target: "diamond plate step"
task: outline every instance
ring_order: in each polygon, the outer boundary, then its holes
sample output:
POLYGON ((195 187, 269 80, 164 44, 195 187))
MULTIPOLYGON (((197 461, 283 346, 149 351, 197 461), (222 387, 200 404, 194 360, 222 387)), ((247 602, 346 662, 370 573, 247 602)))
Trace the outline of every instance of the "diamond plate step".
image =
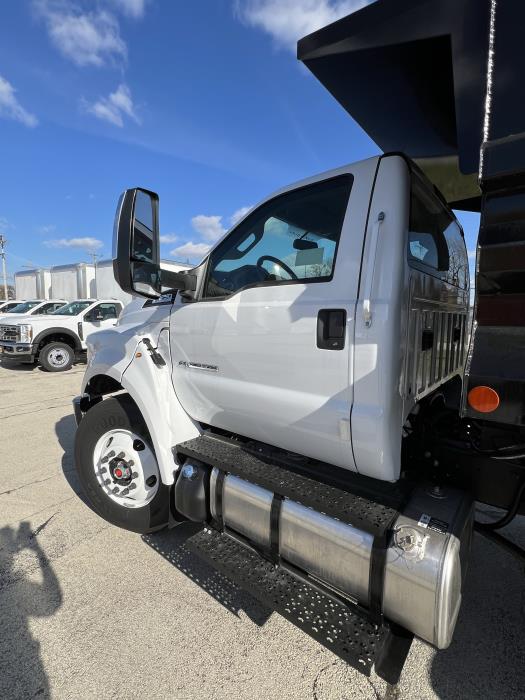
POLYGON ((314 586, 264 559, 254 551, 226 534, 205 528, 187 540, 188 547, 261 603, 277 612, 359 671, 369 675, 373 666, 380 677, 393 684, 397 683, 410 647, 412 636, 387 624, 379 627, 364 619, 347 606, 319 590, 314 586))

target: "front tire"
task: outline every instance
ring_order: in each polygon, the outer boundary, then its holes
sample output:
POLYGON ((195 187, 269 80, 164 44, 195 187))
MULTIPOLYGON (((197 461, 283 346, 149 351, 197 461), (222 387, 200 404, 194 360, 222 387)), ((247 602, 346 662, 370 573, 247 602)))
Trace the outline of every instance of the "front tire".
POLYGON ((77 430, 75 441, 75 466, 84 491, 94 510, 107 521, 124 529, 143 534, 155 531, 167 526, 169 518, 169 487, 162 483, 150 436, 139 410, 129 396, 124 395, 103 400, 91 408, 83 418, 77 430))
POLYGON ((52 342, 43 347, 39 354, 39 362, 44 369, 49 372, 59 372, 66 371, 72 367, 74 361, 75 353, 74 349, 65 343, 59 342, 52 342))

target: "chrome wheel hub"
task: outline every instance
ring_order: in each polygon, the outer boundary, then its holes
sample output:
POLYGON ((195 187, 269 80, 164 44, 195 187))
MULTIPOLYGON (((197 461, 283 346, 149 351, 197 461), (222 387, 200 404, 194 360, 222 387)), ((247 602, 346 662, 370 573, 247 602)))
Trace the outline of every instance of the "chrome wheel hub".
POLYGON ((93 465, 96 477, 99 484, 109 498, 124 507, 133 508, 143 507, 153 499, 158 490, 160 477, 156 460, 152 451, 140 437, 131 431, 120 429, 115 429, 107 432, 97 441, 93 456, 93 465))
POLYGON ((69 362, 70 358, 70 353, 65 349, 59 349, 57 348, 50 351, 47 357, 50 364, 55 367, 60 367, 65 366, 69 362))

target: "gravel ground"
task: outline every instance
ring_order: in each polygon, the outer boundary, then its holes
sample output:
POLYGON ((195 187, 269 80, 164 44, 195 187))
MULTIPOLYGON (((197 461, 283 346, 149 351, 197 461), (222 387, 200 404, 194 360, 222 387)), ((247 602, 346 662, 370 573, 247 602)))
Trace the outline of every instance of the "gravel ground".
MULTIPOLYGON (((366 679, 278 615, 266 609, 219 576, 184 549, 184 541, 193 530, 184 526, 146 538, 107 525, 83 502, 71 458, 75 425, 70 402, 79 389, 84 366, 79 365, 63 375, 46 374, 38 368, 0 363, 0 431, 2 442, 0 466, 0 698, 4 700, 28 698, 160 698, 222 700, 269 698, 331 700, 398 698, 415 699, 525 698, 525 609, 524 566, 476 535, 463 606, 452 647, 439 654, 422 642, 414 641, 399 687, 393 692, 376 675, 366 679)), ((525 542, 524 520, 520 517, 506 531, 517 541, 525 542)))

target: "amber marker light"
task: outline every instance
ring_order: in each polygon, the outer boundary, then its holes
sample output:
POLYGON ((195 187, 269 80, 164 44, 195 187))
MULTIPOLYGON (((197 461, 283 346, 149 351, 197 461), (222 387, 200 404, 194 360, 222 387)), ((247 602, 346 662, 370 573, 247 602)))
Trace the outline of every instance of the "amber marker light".
POLYGON ((492 388, 485 386, 477 386, 470 390, 468 394, 468 402, 471 408, 481 413, 489 413, 495 411, 498 407, 500 403, 500 399, 498 393, 492 388))

